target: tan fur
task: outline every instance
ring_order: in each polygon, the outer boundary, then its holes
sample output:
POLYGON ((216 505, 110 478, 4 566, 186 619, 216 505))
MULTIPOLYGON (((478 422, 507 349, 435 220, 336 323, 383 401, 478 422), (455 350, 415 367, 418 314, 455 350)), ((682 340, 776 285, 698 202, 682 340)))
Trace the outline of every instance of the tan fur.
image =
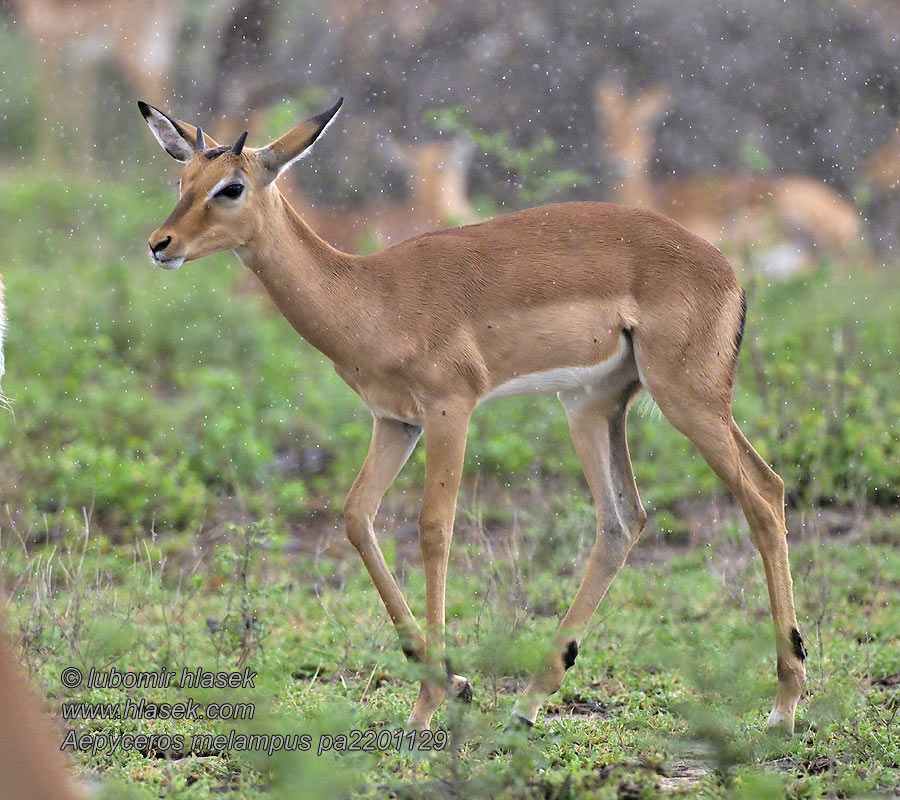
POLYGON ((84 797, 66 773, 65 760, 59 750, 62 740, 62 734, 53 735, 49 722, 41 711, 37 700, 15 661, 11 646, 0 631, 0 738, 0 796, 5 800, 77 800, 84 797))
POLYGON ((667 94, 659 87, 654 87, 630 99, 619 84, 607 81, 596 85, 595 103, 601 126, 606 133, 606 143, 620 173, 614 197, 622 202, 660 211, 699 235, 719 244, 734 246, 741 253, 769 242, 773 233, 777 239, 798 239, 810 243, 818 252, 840 256, 855 255, 868 263, 860 239, 863 229, 862 219, 852 202, 826 184, 804 175, 767 176, 759 173, 718 171, 703 175, 655 182, 651 180, 651 161, 655 144, 655 127, 668 105, 667 94))
MULTIPOLYGON (((318 237, 287 204, 271 180, 268 149, 214 158, 195 153, 184 166, 181 198, 169 218, 150 238, 151 247, 169 241, 158 257, 191 259, 232 248, 261 281, 284 316, 302 336, 333 361, 337 371, 373 411, 375 424, 370 451, 344 506, 347 534, 360 553, 411 657, 440 668, 444 627, 444 585, 469 417, 479 401, 513 379, 560 369, 597 368, 603 377, 560 390, 578 452, 598 507, 597 544, 589 559, 585 578, 558 635, 557 646, 520 701, 519 714, 533 721, 541 702, 562 681, 564 646, 580 639, 603 594, 642 529, 645 516, 634 483, 623 432, 628 406, 641 387, 648 389, 668 419, 693 441, 740 501, 766 563, 782 678, 773 719, 790 726, 803 683, 803 662, 790 650, 791 631, 796 629, 787 556, 781 481, 749 446, 731 417, 731 399, 742 316, 742 291, 728 262, 715 247, 654 211, 593 202, 559 204, 526 210, 479 224, 420 235, 372 255, 356 256, 338 251, 318 237), (382 497, 424 430, 426 445, 426 480, 419 527, 426 582, 426 627, 421 630, 385 563, 374 534, 374 520, 382 497), (249 187, 240 204, 206 200, 209 189, 239 174, 249 187)), ((455 693, 464 680, 455 675, 447 686, 432 676, 425 679, 410 722, 424 728, 449 689, 455 693)), ((302 150, 309 125, 290 138, 302 150)), ((180 122, 190 143, 194 128, 180 122)))
MULTIPOLYGON (((334 247, 353 253, 361 252, 374 244, 384 247, 412 236, 451 225, 476 221, 477 215, 468 198, 466 174, 469 160, 468 147, 457 142, 432 141, 398 146, 397 150, 401 163, 409 169, 411 203, 382 199, 340 208, 327 208, 311 203, 295 178, 289 172, 278 179, 278 187, 283 197, 317 235, 334 247)), ((240 281, 237 288, 240 293, 256 292, 263 288, 254 275, 248 272, 240 281)), ((233 139, 241 132, 236 125, 227 125, 223 127, 233 139)), ((250 118, 250 126, 262 121, 263 113, 253 113, 250 118)))
POLYGON ((869 187, 880 191, 895 191, 900 181, 900 129, 898 129, 864 162, 862 171, 865 182, 869 187))

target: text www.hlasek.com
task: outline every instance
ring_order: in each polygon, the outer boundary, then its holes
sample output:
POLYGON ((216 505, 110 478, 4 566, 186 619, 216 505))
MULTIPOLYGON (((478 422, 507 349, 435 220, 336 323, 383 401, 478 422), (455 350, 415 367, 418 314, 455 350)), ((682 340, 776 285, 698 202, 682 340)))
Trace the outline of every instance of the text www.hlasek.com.
POLYGON ((169 720, 253 720, 255 709, 253 703, 210 703, 202 707, 190 697, 186 702, 166 703, 152 703, 141 699, 136 702, 129 698, 124 702, 92 703, 82 702, 61 704, 61 714, 65 720, 123 720, 132 719, 169 720))

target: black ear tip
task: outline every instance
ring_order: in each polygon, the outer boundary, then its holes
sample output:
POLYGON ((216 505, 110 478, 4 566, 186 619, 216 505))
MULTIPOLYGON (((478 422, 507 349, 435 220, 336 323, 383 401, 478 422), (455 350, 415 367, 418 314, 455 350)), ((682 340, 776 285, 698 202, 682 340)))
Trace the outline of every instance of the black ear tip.
POLYGON ((145 101, 138 100, 137 104, 141 113, 146 119, 150 114, 150 107, 145 101))
POLYGON ((319 131, 316 135, 320 134, 324 128, 336 115, 344 101, 344 97, 341 96, 334 106, 312 118, 315 121, 319 124, 319 131))
POLYGON ((344 97, 342 95, 334 105, 323 114, 322 117, 329 120, 335 116, 340 109, 344 101, 344 97))

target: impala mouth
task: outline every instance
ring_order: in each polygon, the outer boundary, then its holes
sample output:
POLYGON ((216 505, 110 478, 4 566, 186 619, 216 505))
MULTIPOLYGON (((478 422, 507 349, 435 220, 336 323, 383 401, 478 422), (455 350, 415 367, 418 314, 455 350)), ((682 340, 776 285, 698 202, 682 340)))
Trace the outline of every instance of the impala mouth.
POLYGON ((167 258, 155 255, 151 251, 150 258, 151 262, 157 266, 167 270, 174 270, 180 267, 184 263, 185 259, 184 255, 167 258))

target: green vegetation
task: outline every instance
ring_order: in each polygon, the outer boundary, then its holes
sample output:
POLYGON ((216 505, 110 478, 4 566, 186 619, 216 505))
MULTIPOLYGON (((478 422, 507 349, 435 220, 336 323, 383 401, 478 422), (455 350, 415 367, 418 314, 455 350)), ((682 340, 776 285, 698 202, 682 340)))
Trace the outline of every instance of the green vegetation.
MULTIPOLYGON (((151 758, 136 752, 76 756, 79 766, 113 782, 112 796, 203 798, 229 791, 236 797, 311 797, 419 797, 650 797, 672 792, 704 797, 853 796, 888 790, 900 783, 900 724, 897 720, 900 622, 889 604, 900 587, 897 524, 882 513, 897 503, 900 480, 900 375, 896 366, 900 292, 893 274, 868 275, 825 263, 815 275, 771 286, 747 278, 750 308, 734 412, 746 434, 785 477, 792 511, 810 517, 826 506, 854 509, 856 525, 842 540, 814 534, 793 548, 798 607, 810 646, 811 681, 797 736, 785 741, 762 730, 776 681, 763 571, 718 482, 684 439, 655 414, 635 410, 630 421, 632 456, 651 523, 630 567, 616 581, 565 684, 535 732, 493 758, 514 695, 574 593, 593 537, 593 515, 560 409, 553 398, 499 401, 479 409, 474 419, 447 598, 453 667, 476 684, 476 704, 469 712, 447 705, 436 721, 452 733, 452 746, 438 753, 245 756, 237 752, 151 758), (682 548, 700 525, 707 548, 682 548), (696 522, 714 504, 716 522, 696 522)), ((124 699, 116 690, 66 690, 59 681, 63 667, 135 670, 250 667, 260 673, 255 689, 235 691, 227 699, 258 704, 254 723, 89 721, 78 727, 93 732, 193 733, 217 730, 319 734, 401 726, 413 703, 415 670, 404 662, 375 590, 338 529, 340 502, 367 448, 370 419, 362 403, 259 296, 236 291, 243 268, 227 255, 165 273, 145 261, 145 238, 174 203, 170 192, 149 181, 142 189, 13 172, 0 182, 0 204, 8 221, 0 245, 10 322, 4 388, 15 414, 0 412, 0 563, 9 592, 8 621, 27 665, 58 709, 61 701, 124 699)), ((424 454, 419 451, 388 498, 385 554, 421 615, 424 592, 413 525, 424 454)), ((153 701, 222 700, 224 692, 144 691, 153 701)))
MULTIPOLYGON (((467 117, 466 109, 460 105, 454 107, 431 109, 425 113, 424 118, 439 134, 463 134, 472 142, 476 149, 496 165, 496 169, 515 186, 519 200, 526 205, 531 205, 562 200, 572 196, 573 191, 592 184, 592 178, 573 169, 562 169, 554 163, 560 150, 558 144, 551 136, 544 134, 527 146, 517 145, 511 141, 509 132, 504 129, 492 134, 487 133, 467 117)), ((490 203, 485 197, 481 203, 490 203)))
MULTIPOLYGON (((319 354, 308 347, 259 295, 236 292, 243 269, 230 254, 190 265, 172 274, 151 267, 145 259, 146 235, 167 213, 174 199, 154 183, 138 193, 128 187, 22 175, 2 181, 0 200, 9 223, 0 245, 9 316, 5 392, 13 401, 15 416, 0 414, 0 493, 20 528, 46 533, 79 528, 82 508, 92 509, 98 531, 120 540, 149 529, 191 531, 231 519, 235 510, 282 525, 299 523, 313 507, 335 514, 364 454, 370 429, 370 414, 319 354)), ((894 503, 900 484, 900 377, 896 364, 896 342, 900 340, 899 289, 892 275, 840 275, 825 265, 815 277, 769 286, 748 284, 750 312, 735 403, 735 416, 756 446, 784 475, 792 501, 800 505, 894 503)), ((474 481, 542 493, 548 482, 583 485, 561 409, 554 398, 522 398, 481 406, 472 421, 467 474, 474 481)), ((680 499, 720 492, 719 483, 686 441, 655 414, 632 413, 630 438, 640 487, 650 509, 674 509, 680 499)), ((423 454, 420 450, 401 480, 401 488, 419 484, 423 454)))
MULTIPOLYGON (((185 745, 153 758, 135 751, 76 755, 80 767, 103 776, 110 797, 206 798, 226 790, 245 798, 424 797, 511 798, 692 796, 713 798, 850 797, 895 787, 900 779, 900 724, 897 720, 900 622, 891 603, 900 585, 900 552, 891 544, 898 527, 871 526, 840 542, 817 537, 793 549, 797 597, 810 646, 810 682, 793 739, 767 733, 762 725, 775 689, 774 661, 764 576, 747 540, 724 537, 706 550, 668 556, 640 570, 626 567, 613 586, 560 693, 549 701, 537 728, 528 735, 502 732, 514 698, 578 584, 573 562, 583 561, 590 545, 583 513, 557 522, 551 548, 542 526, 528 525, 501 536, 489 533, 464 512, 451 566, 448 603, 452 663, 477 687, 472 708, 446 703, 434 721, 451 743, 439 752, 424 753, 385 747, 382 752, 315 755, 321 736, 365 730, 396 737, 415 698, 416 670, 405 663, 380 602, 357 558, 294 554, 286 536, 252 525, 205 538, 201 553, 173 552, 162 539, 108 552, 88 529, 55 553, 14 542, 5 548, 3 567, 19 598, 11 607, 11 629, 25 644, 25 662, 43 684, 56 711, 66 702, 180 702, 255 703, 253 721, 91 720, 70 723, 81 733, 183 735, 185 743, 208 733, 308 735, 312 751, 295 753, 219 752, 207 747, 187 756, 185 745), (59 677, 66 667, 149 671, 238 670, 246 666, 259 673, 252 690, 65 689, 59 677)), ((425 585, 407 544, 388 549, 418 614, 422 611, 425 585)))

